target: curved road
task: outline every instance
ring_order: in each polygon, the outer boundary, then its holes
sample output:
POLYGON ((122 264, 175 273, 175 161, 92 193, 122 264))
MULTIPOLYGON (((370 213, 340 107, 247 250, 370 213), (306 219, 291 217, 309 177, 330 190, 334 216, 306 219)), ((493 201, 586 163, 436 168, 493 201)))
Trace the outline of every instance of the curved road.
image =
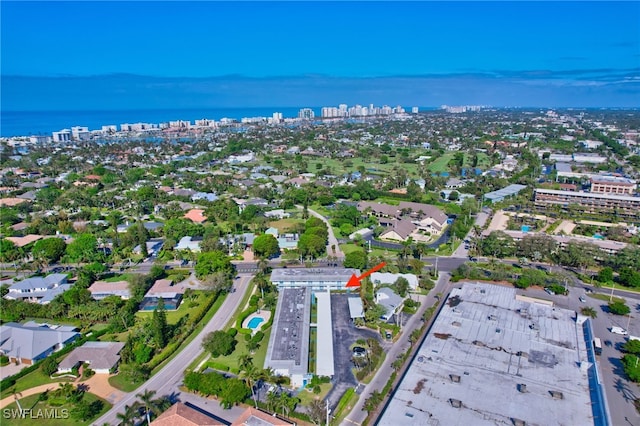
POLYGON ((228 293, 225 300, 213 317, 203 328, 198 335, 167 364, 162 369, 136 390, 127 394, 119 401, 104 415, 93 422, 94 425, 102 425, 106 423, 114 425, 119 424, 116 414, 124 411, 125 405, 132 405, 137 399, 136 394, 142 392, 146 389, 156 391, 156 396, 170 395, 174 394, 182 382, 184 370, 202 351, 201 343, 208 333, 224 328, 227 322, 231 318, 249 287, 248 285, 253 275, 242 275, 234 281, 235 292, 228 293))

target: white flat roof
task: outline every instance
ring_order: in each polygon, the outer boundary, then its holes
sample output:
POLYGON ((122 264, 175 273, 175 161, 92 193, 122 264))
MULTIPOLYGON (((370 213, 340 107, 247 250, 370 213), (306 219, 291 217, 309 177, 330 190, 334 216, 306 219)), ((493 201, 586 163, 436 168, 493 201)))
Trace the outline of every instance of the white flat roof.
POLYGON ((315 292, 317 303, 317 339, 316 362, 316 375, 321 376, 328 376, 330 377, 334 375, 334 364, 333 335, 330 292, 315 292))
POLYGON ((364 318, 364 311, 361 297, 348 297, 348 302, 350 314, 350 319, 360 318, 364 318))
POLYGON ((594 424, 587 369, 579 365, 588 366, 586 347, 582 325, 575 322, 575 312, 517 299, 515 288, 479 283, 465 283, 461 289, 453 289, 430 331, 380 419, 377 425, 483 425, 514 424, 514 419, 523 420, 526 424, 553 425, 581 425, 594 424), (554 398, 553 391, 561 393, 562 397, 554 398))

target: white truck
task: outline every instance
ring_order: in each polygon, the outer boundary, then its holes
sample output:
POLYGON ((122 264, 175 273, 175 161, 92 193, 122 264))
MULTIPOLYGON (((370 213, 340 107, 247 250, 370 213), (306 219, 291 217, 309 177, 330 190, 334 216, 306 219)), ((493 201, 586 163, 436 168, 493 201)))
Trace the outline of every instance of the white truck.
POLYGON ((622 335, 628 335, 628 332, 624 329, 620 327, 614 326, 612 326, 610 330, 612 333, 622 335))
POLYGON ((633 340, 637 340, 640 341, 640 337, 629 335, 628 338, 629 341, 633 340))

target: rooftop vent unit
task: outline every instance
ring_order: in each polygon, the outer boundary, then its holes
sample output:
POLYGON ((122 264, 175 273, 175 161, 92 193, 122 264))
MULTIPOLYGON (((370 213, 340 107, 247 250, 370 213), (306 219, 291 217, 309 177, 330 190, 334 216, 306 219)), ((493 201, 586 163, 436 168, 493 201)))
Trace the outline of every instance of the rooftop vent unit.
POLYGON ((459 383, 461 379, 462 378, 458 375, 454 374, 450 374, 449 376, 452 382, 457 383, 459 383))
POLYGON ((462 402, 459 400, 450 398, 452 399, 449 400, 452 406, 452 407, 457 408, 461 408, 462 406, 462 402))
POLYGON ((559 391, 555 391, 551 390, 550 393, 554 400, 555 399, 562 399, 564 398, 563 393, 559 391))
POLYGON ((515 418, 510 419, 512 420, 513 426, 526 426, 526 422, 523 420, 515 418))
POLYGON ((525 384, 518 384, 517 387, 518 391, 522 393, 526 393, 527 391, 527 385, 525 384))

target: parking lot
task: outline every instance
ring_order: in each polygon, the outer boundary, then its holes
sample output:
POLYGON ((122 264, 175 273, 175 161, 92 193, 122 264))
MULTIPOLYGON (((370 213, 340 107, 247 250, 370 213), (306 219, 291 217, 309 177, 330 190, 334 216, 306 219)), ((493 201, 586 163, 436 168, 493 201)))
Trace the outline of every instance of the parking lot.
POLYGON ((334 356, 334 364, 335 372, 333 382, 334 386, 327 396, 331 407, 334 408, 342 395, 347 389, 356 387, 358 383, 352 372, 353 367, 351 346, 359 339, 363 339, 374 338, 381 342, 383 346, 388 345, 383 340, 379 334, 371 330, 358 328, 353 325, 350 316, 347 298, 355 295, 341 294, 331 294, 331 303, 333 326, 334 356))

